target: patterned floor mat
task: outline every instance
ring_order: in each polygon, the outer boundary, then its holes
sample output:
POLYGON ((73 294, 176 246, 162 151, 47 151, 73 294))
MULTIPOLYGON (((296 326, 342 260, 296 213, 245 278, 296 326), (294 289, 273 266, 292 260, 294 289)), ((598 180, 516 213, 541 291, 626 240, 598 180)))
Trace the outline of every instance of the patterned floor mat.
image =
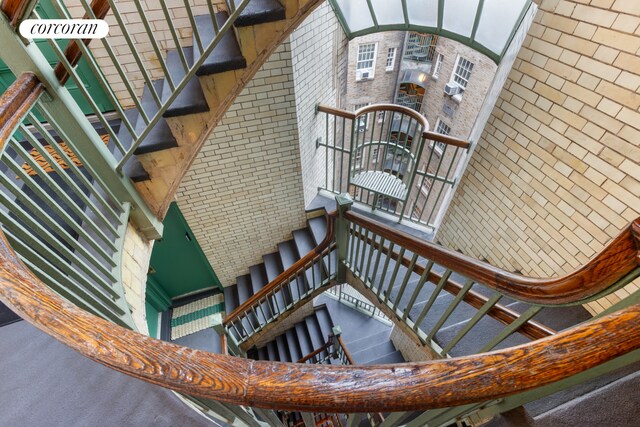
POLYGON ((224 310, 224 299, 223 294, 216 294, 173 309, 171 324, 171 339, 174 340, 200 331, 221 323, 224 310))

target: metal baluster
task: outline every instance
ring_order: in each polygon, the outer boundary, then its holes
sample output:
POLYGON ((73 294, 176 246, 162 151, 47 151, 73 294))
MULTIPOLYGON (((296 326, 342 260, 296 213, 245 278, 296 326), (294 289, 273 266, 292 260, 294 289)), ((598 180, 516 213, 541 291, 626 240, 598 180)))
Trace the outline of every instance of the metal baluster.
POLYGON ((458 333, 442 350, 442 356, 446 355, 461 339, 463 339, 470 330, 497 304, 502 297, 502 295, 498 293, 494 293, 491 297, 465 325, 458 333))
MULTIPOLYGON (((443 192, 444 188, 447 185, 444 181, 441 186, 432 209, 427 219, 427 224, 429 224, 437 206, 440 198, 443 192)), ((444 178, 446 180, 449 176, 458 153, 460 147, 456 147, 454 154, 451 159, 449 166, 444 178)), ((443 150, 442 158, 444 158, 445 153, 447 146, 445 146, 445 150, 443 150)), ((437 172, 436 175, 437 177, 437 172)))
POLYGON ((411 309, 412 309, 419 294, 423 288, 430 274, 432 268, 434 264, 432 261, 429 261, 422 274, 421 275, 419 280, 407 306, 404 311, 402 318, 403 321, 406 321, 411 309))
POLYGON ((366 257, 366 249, 371 247, 368 245, 369 233, 369 229, 365 229, 365 234, 363 239, 362 252, 360 259, 360 266, 358 270, 360 274, 360 276, 363 280, 367 280, 365 275, 363 275, 364 261, 366 257))
POLYGON ((357 269, 360 249, 362 238, 363 227, 362 226, 358 226, 358 230, 356 236, 355 234, 356 243, 355 241, 356 246, 355 253, 352 260, 351 265, 354 275, 358 274, 359 276, 359 272, 357 269))
POLYGON ((396 264, 391 277, 389 281, 389 285, 388 285, 384 300, 385 303, 388 303, 391 292, 393 287, 395 283, 396 278, 402 263, 403 258, 406 250, 404 247, 401 247, 396 262, 396 264))
MULTIPOLYGON (((174 24, 174 19, 170 15, 169 9, 166 5, 166 0, 161 0, 160 4, 174 42, 175 46, 177 52, 184 70, 185 74, 189 68, 187 60, 185 55, 183 49, 182 45, 174 24)), ((209 0, 208 4, 211 5, 212 4, 209 0)))
MULTIPOLYGON (((374 269, 371 276, 371 281, 370 279, 371 284, 370 288, 373 290, 374 289, 374 285, 375 279, 377 276, 378 269, 380 260, 383 252, 384 245, 386 241, 384 237, 382 235, 378 244, 378 247, 375 264, 374 265, 374 269)), ((372 247, 372 249, 375 248, 375 243, 372 247)))
MULTIPOLYGON (((384 279, 388 270, 388 268, 391 258, 392 253, 395 246, 394 242, 390 242, 390 245, 387 252, 386 257, 385 263, 383 269, 381 278, 379 282, 379 285, 377 294, 380 299, 380 297, 381 293, 384 286, 384 279)), ((381 247, 381 251, 385 248, 381 247)))
POLYGON ((515 332, 523 325, 527 322, 539 312, 544 307, 536 306, 531 306, 526 312, 522 314, 501 331, 497 336, 484 346, 481 348, 480 353, 487 352, 491 350, 505 339, 515 332))
POLYGON ((372 261, 374 252, 375 252, 375 244, 377 237, 377 235, 373 232, 371 232, 371 236, 370 238, 371 242, 372 243, 367 245, 369 253, 367 264, 366 271, 363 278, 363 282, 366 284, 369 279, 369 273, 371 266, 372 261))
POLYGON ((188 17, 196 42, 197 47, 202 55, 204 53, 205 49, 204 49, 201 37, 194 17, 193 12, 188 0, 184 0, 185 9, 186 9, 188 17))
POLYGON ((451 270, 447 269, 441 278, 436 288, 419 316, 416 320, 413 329, 416 330, 418 329, 420 324, 427 314, 435 301, 439 295, 446 284, 452 272, 451 270))
POLYGON ((407 266, 407 271, 403 281, 400 289, 396 298, 395 304, 393 306, 394 313, 395 312, 404 294, 407 285, 413 273, 413 270, 419 256, 415 253, 412 257, 408 267, 407 266))
POLYGON ((453 312, 464 298, 471 288, 475 282, 473 280, 469 279, 460 291, 456 296, 452 302, 447 308, 438 321, 437 321, 432 330, 428 335, 426 341, 429 343, 444 324, 453 312))

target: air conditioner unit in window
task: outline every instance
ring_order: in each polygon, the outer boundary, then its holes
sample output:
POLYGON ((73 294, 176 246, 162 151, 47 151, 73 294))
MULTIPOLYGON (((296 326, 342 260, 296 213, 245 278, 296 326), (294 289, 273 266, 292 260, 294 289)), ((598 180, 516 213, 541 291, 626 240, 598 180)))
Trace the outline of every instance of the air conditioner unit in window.
POLYGON ((444 93, 447 95, 452 96, 456 95, 461 92, 461 87, 456 83, 452 82, 445 84, 444 93))
POLYGON ((357 70, 356 73, 356 80, 358 80, 369 79, 371 75, 371 71, 369 70, 365 71, 361 70, 357 70))

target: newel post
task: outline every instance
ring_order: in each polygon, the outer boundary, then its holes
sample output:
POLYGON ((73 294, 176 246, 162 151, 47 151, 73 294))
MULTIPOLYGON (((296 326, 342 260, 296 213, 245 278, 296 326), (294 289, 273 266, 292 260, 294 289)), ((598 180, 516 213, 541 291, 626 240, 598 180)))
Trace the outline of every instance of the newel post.
POLYGON ((345 264, 347 257, 347 253, 349 238, 349 225, 347 219, 345 218, 345 214, 351 207, 354 201, 348 193, 345 193, 335 196, 338 212, 338 217, 336 221, 337 269, 337 283, 341 284, 346 282, 346 274, 347 268, 345 264))

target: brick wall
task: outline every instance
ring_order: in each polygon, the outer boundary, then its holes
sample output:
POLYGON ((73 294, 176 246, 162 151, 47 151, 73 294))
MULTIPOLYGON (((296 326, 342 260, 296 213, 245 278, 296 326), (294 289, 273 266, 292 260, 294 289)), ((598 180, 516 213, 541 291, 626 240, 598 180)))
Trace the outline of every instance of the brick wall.
POLYGON ((346 109, 353 110, 356 105, 364 104, 389 103, 393 101, 396 89, 396 83, 400 67, 405 32, 396 31, 377 33, 355 38, 348 44, 348 69, 346 79, 346 109), (374 79, 356 81, 356 67, 359 45, 369 44, 377 43, 374 79), (389 48, 396 48, 396 56, 393 70, 386 72, 386 61, 389 48))
POLYGON ((137 330, 142 333, 148 334, 148 326, 146 320, 145 298, 147 273, 153 245, 153 243, 146 240, 135 228, 132 224, 128 224, 124 240, 124 250, 122 254, 122 281, 125 293, 126 300, 132 311, 132 316, 137 330))
POLYGON ((208 139, 181 184, 177 194, 178 204, 213 268, 224 286, 234 285, 236 276, 248 273, 248 267, 261 262, 262 255, 275 251, 277 243, 290 238, 292 231, 305 225, 304 201, 301 174, 301 167, 290 47, 289 43, 283 43, 242 91, 208 139))
POLYGON ((318 103, 334 106, 339 102, 340 76, 345 72, 340 70, 344 63, 341 59, 346 53, 347 43, 346 37, 329 3, 324 3, 313 12, 291 35, 291 47, 293 63, 295 96, 298 121, 299 137, 305 200, 305 206, 317 195, 318 187, 324 186, 326 173, 325 164, 325 150, 316 149, 316 139, 325 133, 325 120, 323 115, 316 115, 315 108, 318 103))
MULTIPOLYGON (((640 94, 640 3, 634 0, 544 0, 520 52, 437 236, 443 244, 477 257, 485 257, 493 264, 534 276, 548 276, 572 271, 592 257, 625 226, 640 215, 640 94)), ((588 309, 595 314, 640 286, 637 282, 613 295, 588 305, 588 309)))

